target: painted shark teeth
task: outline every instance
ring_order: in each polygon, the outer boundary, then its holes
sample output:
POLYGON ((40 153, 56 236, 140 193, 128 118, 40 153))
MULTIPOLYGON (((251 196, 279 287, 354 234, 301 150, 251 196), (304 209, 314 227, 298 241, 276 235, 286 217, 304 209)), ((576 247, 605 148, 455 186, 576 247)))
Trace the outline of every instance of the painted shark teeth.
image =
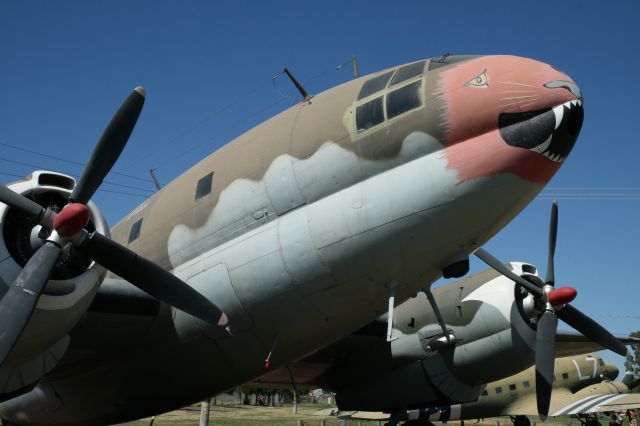
POLYGON ((531 149, 533 151, 539 153, 543 153, 547 150, 551 143, 552 137, 552 133, 543 143, 531 149))
POLYGON ((554 130, 558 129, 562 120, 564 113, 564 104, 557 106, 553 108, 553 111, 555 115, 555 125, 554 130))
MULTIPOLYGON (((552 108, 552 110, 555 116, 555 124, 554 131, 558 129, 564 117, 565 107, 568 111, 573 107, 578 106, 582 107, 582 100, 576 99, 577 100, 572 100, 556 106, 552 108)), ((530 150, 534 151, 543 155, 552 161, 559 163, 563 162, 566 158, 566 157, 547 151, 551 144, 553 134, 541 144, 530 150)))
POLYGON ((565 157, 564 157, 559 154, 554 154, 548 151, 545 152, 541 154, 543 155, 552 161, 559 163, 563 162, 565 159, 565 157))

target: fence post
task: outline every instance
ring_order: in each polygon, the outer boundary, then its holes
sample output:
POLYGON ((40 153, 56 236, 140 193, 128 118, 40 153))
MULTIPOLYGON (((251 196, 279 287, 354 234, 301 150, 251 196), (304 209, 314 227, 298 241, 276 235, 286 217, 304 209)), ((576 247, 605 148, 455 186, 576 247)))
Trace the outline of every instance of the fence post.
POLYGON ((201 410, 200 417, 199 426, 208 426, 209 422, 210 406, 211 399, 210 398, 201 402, 201 410))

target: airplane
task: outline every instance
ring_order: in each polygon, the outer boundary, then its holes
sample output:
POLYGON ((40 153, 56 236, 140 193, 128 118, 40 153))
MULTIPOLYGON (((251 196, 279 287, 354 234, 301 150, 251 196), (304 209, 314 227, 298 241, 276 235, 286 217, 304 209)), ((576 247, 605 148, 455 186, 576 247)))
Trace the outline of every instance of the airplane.
MULTIPOLYGON (((597 417, 593 414, 613 410, 617 411, 640 407, 640 394, 630 394, 630 389, 637 385, 639 380, 630 373, 626 373, 622 381, 614 381, 619 373, 617 366, 604 363, 603 359, 596 354, 556 358, 551 405, 551 416, 572 415, 584 419, 585 424, 597 424, 597 417)), ((450 406, 408 411, 404 417, 406 426, 424 424, 440 421, 470 420, 504 416, 511 416, 515 426, 527 426, 531 424, 529 417, 537 415, 535 388, 535 371, 533 367, 507 378, 487 384, 477 401, 450 406)), ((360 420, 385 420, 390 417, 387 413, 353 412, 338 415, 339 417, 360 420)))
MULTIPOLYGON (((539 192, 563 164, 575 144, 583 121, 583 99, 579 88, 567 74, 543 62, 515 56, 444 56, 390 68, 311 96, 296 82, 304 100, 228 143, 171 182, 110 228, 91 198, 124 149, 145 102, 145 89, 135 88, 106 127, 79 181, 58 172, 37 171, 0 189, 0 290, 0 395, 0 417, 8 424, 108 424, 153 415, 186 405, 259 377, 268 366, 281 367, 348 335, 439 278, 464 276, 472 253, 508 274, 481 246, 518 214, 539 192)), ((546 375, 553 366, 549 342, 559 316, 582 333, 616 351, 625 351, 615 338, 567 304, 576 291, 554 287, 553 267, 543 286, 517 278, 536 306, 539 351, 547 357, 536 363, 546 375)))
MULTIPOLYGON (((536 373, 539 369, 537 331, 539 318, 532 295, 510 278, 491 268, 418 295, 397 306, 393 312, 391 340, 386 337, 388 318, 384 315, 347 337, 291 365, 292 374, 286 369, 277 369, 266 374, 254 382, 254 386, 291 386, 290 373, 296 378, 295 386, 318 387, 335 393, 339 411, 379 412, 374 419, 389 419, 391 425, 397 424, 410 413, 440 413, 439 407, 463 407, 481 400, 486 384, 518 374, 534 365, 536 373)), ((558 330, 552 347, 554 357, 574 356, 598 350, 604 346, 578 333, 558 330)), ((534 375, 530 382, 533 405, 545 403, 544 411, 537 406, 539 415, 547 415, 551 402, 551 389, 542 384, 543 389, 539 389, 540 379, 534 375)), ((513 274, 530 282, 542 282, 537 268, 530 263, 512 262, 505 265, 513 274)), ((620 344, 638 344, 640 339, 621 336, 620 344)), ((595 357, 589 361, 580 361, 596 367, 595 357)))

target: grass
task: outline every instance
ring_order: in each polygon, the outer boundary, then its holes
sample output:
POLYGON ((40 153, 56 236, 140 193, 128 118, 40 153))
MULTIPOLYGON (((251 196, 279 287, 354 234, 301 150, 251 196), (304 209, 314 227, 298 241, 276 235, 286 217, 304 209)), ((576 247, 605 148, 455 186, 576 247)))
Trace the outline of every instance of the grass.
MULTIPOLYGON (((331 407, 327 405, 315 404, 303 404, 299 406, 298 414, 293 414, 291 405, 276 407, 264 407, 237 405, 223 406, 213 406, 210 415, 209 426, 298 426, 298 419, 303 421, 304 426, 320 426, 322 420, 325 420, 325 426, 359 426, 358 420, 347 420, 343 423, 335 417, 313 415, 318 411, 331 407)), ((200 411, 193 409, 181 409, 155 417, 153 426, 172 426, 176 425, 185 426, 199 426, 200 411)), ((576 418, 564 417, 558 417, 542 423, 537 421, 536 426, 546 425, 551 426, 565 426, 570 425, 579 426, 580 422, 576 418)), ((496 420, 499 421, 500 426, 509 426, 513 423, 507 418, 498 418, 500 419, 485 419, 479 422, 473 421, 466 421, 464 426, 496 426, 496 420)), ((150 425, 151 418, 125 423, 125 425, 134 426, 150 425)), ((361 426, 378 426, 378 421, 362 421, 361 426)), ((446 426, 459 426, 459 421, 451 421, 446 426)), ((608 426, 608 420, 601 419, 602 426, 608 426)), ((441 423, 437 422, 436 426, 445 426, 441 423)), ((533 425, 536 419, 531 419, 533 425)), ((629 424, 625 421, 624 426, 629 424)))
MULTIPOLYGON (((298 414, 292 414, 292 406, 272 407, 263 407, 236 405, 228 406, 211 406, 209 425, 214 426, 297 426, 299 419, 303 420, 305 426, 312 425, 320 425, 320 420, 326 420, 326 426, 340 426, 340 421, 335 417, 313 415, 317 411, 330 407, 326 405, 310 404, 299 406, 298 414)), ((178 425, 199 425, 200 411, 178 410, 155 417, 153 426, 178 425)), ((151 418, 130 422, 124 424, 134 426, 150 425, 151 418)), ((356 421, 347 421, 346 424, 357 425, 356 421)))

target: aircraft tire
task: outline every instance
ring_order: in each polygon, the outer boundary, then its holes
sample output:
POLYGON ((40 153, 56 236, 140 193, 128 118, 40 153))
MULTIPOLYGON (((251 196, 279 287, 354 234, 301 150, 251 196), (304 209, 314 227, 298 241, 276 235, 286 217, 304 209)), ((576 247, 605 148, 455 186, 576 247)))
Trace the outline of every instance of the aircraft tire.
POLYGON ((531 426, 531 424, 530 419, 526 416, 516 416, 514 420, 514 426, 531 426))

